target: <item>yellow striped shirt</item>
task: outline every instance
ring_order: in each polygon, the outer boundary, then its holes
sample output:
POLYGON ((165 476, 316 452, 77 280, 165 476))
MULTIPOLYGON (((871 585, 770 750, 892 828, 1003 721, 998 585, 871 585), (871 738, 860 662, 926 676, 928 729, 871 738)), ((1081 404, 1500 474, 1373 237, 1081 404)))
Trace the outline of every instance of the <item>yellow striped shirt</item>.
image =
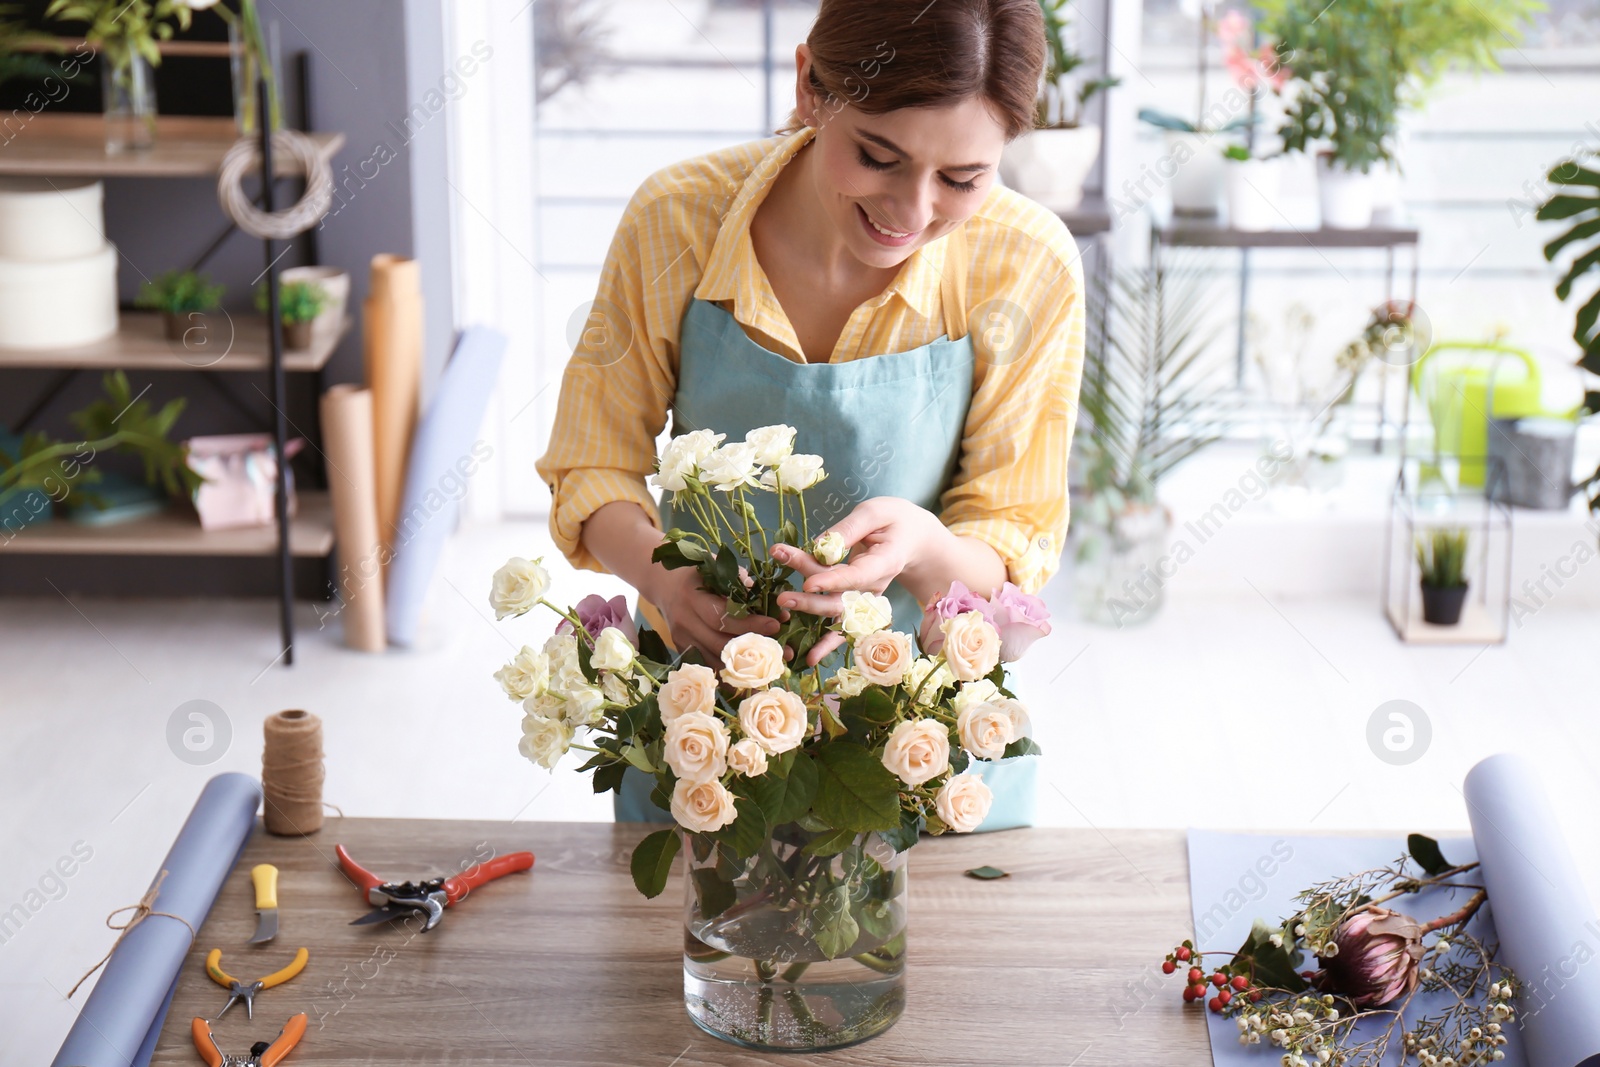
MULTIPOLYGON (((577 568, 605 569, 579 541, 582 521, 609 501, 635 500, 659 528, 659 513, 646 479, 654 471, 655 447, 675 391, 680 321, 692 297, 715 302, 733 315, 753 341, 789 359, 804 363, 801 346, 755 255, 748 227, 776 172, 817 132, 808 126, 793 134, 738 145, 671 165, 651 175, 631 198, 607 254, 587 328, 564 372, 551 445, 535 466, 553 494, 550 529, 556 545, 577 568)), ((1077 249, 1060 217, 1010 189, 995 184, 965 226, 968 254, 966 304, 976 353, 973 392, 952 484, 941 498, 939 518, 952 532, 985 541, 1004 559, 1010 580, 1026 592, 1037 592, 1058 569, 1068 521, 1067 460, 1076 420, 1084 341, 1083 284, 1077 249)), ((830 361, 844 361, 918 348, 944 335, 940 281, 947 242, 940 238, 910 255, 889 287, 851 312, 830 361)))

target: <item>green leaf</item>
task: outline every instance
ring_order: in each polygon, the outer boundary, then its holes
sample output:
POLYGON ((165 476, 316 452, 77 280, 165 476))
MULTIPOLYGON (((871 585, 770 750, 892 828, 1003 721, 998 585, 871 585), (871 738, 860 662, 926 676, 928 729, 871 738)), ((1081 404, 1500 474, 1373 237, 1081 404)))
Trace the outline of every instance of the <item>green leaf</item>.
POLYGON ((651 557, 652 561, 661 564, 666 570, 672 570, 690 566, 695 566, 699 561, 689 558, 678 543, 666 542, 656 547, 653 551, 651 557))
POLYGON ((966 870, 964 875, 981 880, 994 880, 1009 877, 1010 873, 992 866, 986 865, 966 870))
POLYGON ((735 820, 714 834, 717 839, 729 845, 741 860, 757 852, 767 837, 768 829, 764 812, 756 802, 746 797, 735 797, 735 806, 737 813, 735 820))
POLYGON ((739 566, 737 554, 731 546, 724 544, 719 547, 715 560, 700 567, 704 583, 707 590, 726 597, 743 591, 743 585, 739 578, 738 572, 739 566))
POLYGON ((644 698, 640 704, 623 710, 618 716, 616 732, 618 739, 632 739, 645 732, 659 733, 661 728, 658 696, 653 693, 644 698))
POLYGON ((624 746, 622 753, 625 760, 630 764, 646 774, 654 774, 657 770, 641 747, 635 744, 629 744, 624 746))
POLYGON ((917 844, 925 820, 918 812, 903 812, 901 824, 893 829, 879 832, 885 843, 897 852, 901 852, 917 844))
POLYGON ((676 828, 654 832, 643 839, 633 852, 630 863, 634 884, 646 898, 654 898, 664 890, 673 861, 681 846, 676 828))
POLYGON ((707 919, 715 918, 727 910, 737 900, 737 893, 732 882, 723 879, 715 868, 698 868, 693 870, 692 875, 696 890, 701 918, 707 919))
POLYGON ((835 741, 820 748, 815 757, 819 776, 817 792, 812 806, 817 816, 833 827, 857 831, 891 830, 900 825, 899 782, 873 753, 858 745, 842 741, 835 741))
POLYGON ((811 807, 817 788, 819 776, 816 765, 810 757, 797 750, 790 750, 797 753, 787 778, 776 777, 771 771, 759 777, 745 780, 751 796, 765 814, 768 823, 775 826, 795 821, 811 807))
POLYGON ((1042 754, 1042 750, 1031 738, 1023 737, 1009 744, 1004 751, 1003 758, 1008 758, 1023 755, 1035 755, 1042 754))
POLYGON ((859 937, 859 927, 851 912, 849 887, 845 885, 840 885, 828 892, 814 910, 814 915, 820 924, 813 939, 825 957, 831 960, 845 954, 859 937))
POLYGON ((609 791, 620 790, 628 764, 620 762, 611 762, 597 768, 594 772, 592 778, 593 791, 597 794, 609 791))
POLYGON ((638 633, 638 645, 640 656, 657 664, 672 663, 673 655, 666 645, 664 640, 656 630, 647 628, 638 633))
POLYGON ((894 721, 896 717, 896 703, 886 690, 872 686, 856 696, 846 698, 840 702, 839 710, 841 715, 852 715, 876 724, 886 724, 894 721))
POLYGON ((1412 833, 1407 836, 1408 851, 1415 862, 1430 876, 1436 876, 1454 866, 1444 858, 1436 840, 1423 834, 1412 833))
POLYGON ((1294 942, 1286 937, 1281 948, 1273 946, 1270 939, 1273 934, 1281 934, 1280 930, 1269 927, 1259 918, 1254 921, 1251 931, 1232 962, 1233 973, 1253 974, 1255 982, 1263 985, 1299 992, 1308 988, 1308 982, 1298 973, 1304 954, 1297 948, 1291 948, 1294 942), (1253 970, 1249 965, 1253 961, 1253 970))
POLYGON ((792 766, 801 750, 795 747, 777 756, 769 758, 767 774, 783 778, 787 777, 792 766))
POLYGON ((868 897, 856 905, 855 918, 860 928, 874 939, 886 939, 897 933, 900 923, 894 907, 886 900, 875 897, 868 897))
POLYGON ((951 772, 958 775, 966 771, 970 762, 969 754, 962 749, 958 738, 953 740, 950 745, 950 761, 951 772))
POLYGON ((848 830, 830 830, 822 833, 805 846, 803 850, 806 854, 819 857, 832 856, 842 852, 853 844, 857 836, 856 832, 848 830))

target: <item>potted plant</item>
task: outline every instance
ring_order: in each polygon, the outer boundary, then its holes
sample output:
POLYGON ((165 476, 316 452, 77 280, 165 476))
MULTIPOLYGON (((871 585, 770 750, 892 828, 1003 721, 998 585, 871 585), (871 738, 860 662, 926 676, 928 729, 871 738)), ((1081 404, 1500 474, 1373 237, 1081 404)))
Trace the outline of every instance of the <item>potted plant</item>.
POLYGON ((1114 274, 1107 292, 1095 292, 1087 305, 1095 320, 1088 329, 1079 406, 1089 421, 1076 430, 1074 457, 1082 478, 1072 510, 1073 584, 1080 615, 1091 622, 1119 626, 1144 621, 1159 609, 1171 567, 1166 545, 1173 519, 1158 497, 1158 483, 1173 467, 1220 438, 1224 425, 1223 378, 1206 356, 1216 332, 1205 323, 1212 304, 1204 275, 1190 269, 1143 267, 1114 274))
MULTIPOLYGON (((280 286, 279 309, 285 346, 290 349, 308 349, 312 342, 312 328, 314 321, 330 299, 327 290, 319 282, 295 280, 285 282, 280 286)), ((264 284, 257 289, 255 302, 258 311, 268 311, 268 294, 264 284)))
POLYGON ((1254 30, 1248 18, 1238 11, 1230 11, 1220 20, 1217 33, 1224 49, 1224 62, 1236 88, 1249 97, 1249 111, 1244 128, 1246 143, 1228 145, 1223 151, 1226 196, 1229 226, 1237 230, 1256 232, 1273 229, 1283 216, 1276 206, 1279 168, 1276 155, 1258 152, 1256 126, 1260 95, 1267 90, 1275 92, 1287 82, 1290 73, 1279 61, 1276 50, 1268 45, 1256 45, 1254 30))
POLYGON ((157 42, 171 39, 176 29, 189 29, 192 10, 208 6, 217 0, 51 0, 45 16, 63 21, 88 23, 84 40, 100 54, 103 106, 106 122, 106 149, 109 153, 150 148, 154 144, 156 128, 156 105, 153 69, 162 62, 157 42))
POLYGON ((30 30, 25 22, 11 18, 22 10, 18 4, 0 3, 0 84, 15 78, 41 79, 52 76, 63 77, 61 69, 40 56, 38 52, 62 52, 64 48, 60 40, 54 36, 30 30))
POLYGON ((1068 44, 1067 0, 1040 0, 1047 40, 1047 62, 1036 107, 1035 128, 1009 143, 1004 149, 1001 164, 1006 183, 1055 210, 1072 210, 1081 202, 1084 183, 1098 155, 1101 141, 1100 127, 1082 122, 1084 106, 1097 94, 1120 83, 1119 77, 1092 79, 1073 88, 1072 74, 1087 61, 1068 44))
POLYGON ((1423 4, 1396 3, 1392 0, 1344 0, 1329 6, 1319 0, 1256 0, 1264 15, 1263 28, 1275 40, 1278 54, 1294 66, 1289 103, 1280 129, 1285 151, 1317 151, 1319 192, 1325 228, 1365 228, 1372 223, 1376 170, 1394 165, 1399 112, 1420 102, 1426 89, 1454 62, 1476 69, 1498 69, 1494 49, 1518 41, 1520 22, 1542 6, 1537 0, 1439 0, 1423 4))
MULTIPOLYGON (((1554 262, 1558 256, 1567 255, 1566 270, 1555 290, 1563 302, 1572 295, 1573 287, 1585 273, 1600 273, 1600 190, 1600 153, 1591 148, 1557 165, 1547 176, 1555 192, 1536 214, 1538 220, 1570 222, 1568 229, 1545 245, 1543 251, 1546 260, 1554 262)), ((1573 336, 1581 352, 1578 365, 1590 375, 1600 375, 1600 289, 1595 290, 1577 312, 1573 336)), ((1588 503, 1592 511, 1600 512, 1600 467, 1575 487, 1592 494, 1588 503)), ((1583 407, 1590 413, 1600 413, 1600 390, 1588 389, 1583 407)))
POLYGON ((1459 623, 1468 588, 1465 571, 1468 536, 1466 529, 1435 529, 1428 537, 1418 536, 1415 543, 1415 553, 1421 572, 1421 587, 1424 621, 1436 625, 1455 625, 1459 623))
POLYGON ((170 270, 143 284, 135 303, 139 307, 160 311, 163 315, 165 337, 171 341, 182 341, 190 328, 198 326, 204 328, 204 314, 219 307, 226 286, 211 283, 207 277, 191 270, 170 270))

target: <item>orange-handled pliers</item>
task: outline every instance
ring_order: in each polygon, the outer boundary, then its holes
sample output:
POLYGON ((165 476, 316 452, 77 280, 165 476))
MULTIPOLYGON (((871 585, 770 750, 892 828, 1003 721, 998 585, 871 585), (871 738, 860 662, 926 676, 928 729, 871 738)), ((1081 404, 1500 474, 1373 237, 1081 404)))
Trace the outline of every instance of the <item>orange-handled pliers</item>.
POLYGON ((206 960, 206 973, 213 981, 229 990, 230 994, 228 1002, 218 1014, 219 1019, 236 1001, 243 1000, 247 1009, 247 1018, 253 1019, 253 998, 259 991, 277 986, 299 974, 307 964, 309 957, 308 950, 302 946, 289 964, 277 972, 251 982, 240 981, 223 971, 220 964, 222 952, 219 948, 211 950, 206 960))
POLYGON ((217 1044, 206 1019, 195 1017, 191 1025, 193 1044, 208 1067, 275 1067, 301 1039, 307 1029, 307 1015, 303 1012, 292 1016, 273 1042, 256 1042, 247 1056, 234 1056, 223 1052, 217 1044))

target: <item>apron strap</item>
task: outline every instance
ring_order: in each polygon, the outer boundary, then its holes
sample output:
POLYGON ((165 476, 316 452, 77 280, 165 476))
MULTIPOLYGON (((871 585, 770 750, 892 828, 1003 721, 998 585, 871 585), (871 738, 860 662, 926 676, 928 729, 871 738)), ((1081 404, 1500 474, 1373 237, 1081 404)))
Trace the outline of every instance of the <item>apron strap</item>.
POLYGON ((946 334, 950 340, 958 340, 967 335, 967 310, 965 306, 968 250, 964 222, 945 237, 946 247, 941 282, 941 292, 946 334))

